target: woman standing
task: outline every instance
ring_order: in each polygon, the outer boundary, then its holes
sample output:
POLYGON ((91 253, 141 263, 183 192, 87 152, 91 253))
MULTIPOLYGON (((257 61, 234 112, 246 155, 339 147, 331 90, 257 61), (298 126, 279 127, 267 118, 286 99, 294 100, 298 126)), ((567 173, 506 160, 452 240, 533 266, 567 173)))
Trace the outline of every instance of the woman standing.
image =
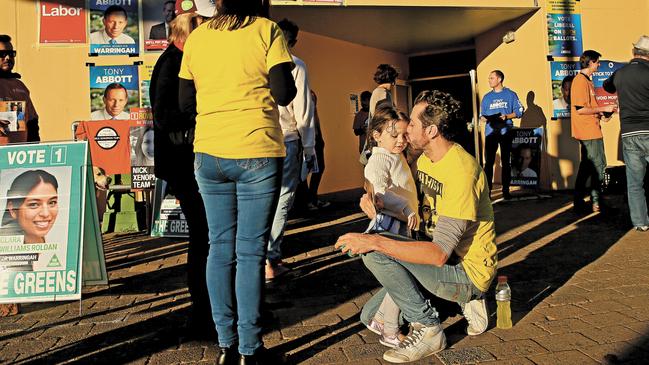
POLYGON ((369 120, 371 120, 378 106, 383 105, 390 107, 394 107, 390 89, 395 83, 398 76, 398 71, 393 67, 387 64, 379 64, 373 78, 378 85, 372 92, 369 108, 369 120))
MULTIPOLYGON (((189 228, 189 242, 187 258, 187 283, 192 302, 188 324, 190 334, 199 338, 215 338, 214 327, 211 323, 211 311, 205 276, 208 251, 208 229, 205 209, 193 171, 194 154, 193 150, 194 114, 181 113, 179 106, 179 74, 185 41, 193 30, 215 13, 215 6, 208 0, 196 0, 194 6, 188 9, 177 6, 176 17, 170 24, 169 46, 157 61, 151 77, 150 94, 154 117, 154 170, 156 177, 166 181, 179 202, 189 228)), ((177 5, 183 4, 178 0, 177 5)))
POLYGON ((276 24, 264 17, 268 15, 268 2, 256 0, 216 0, 217 15, 192 33, 185 44, 180 74, 180 98, 181 110, 196 114, 195 151, 195 175, 206 207, 210 244, 207 267, 208 290, 221 350, 217 363, 228 364, 237 355, 234 347, 238 346, 241 364, 256 364, 260 362, 263 344, 261 340, 260 313, 264 283, 264 268, 267 242, 281 184, 282 162, 285 152, 277 105, 288 105, 296 93, 291 71, 293 63, 281 30, 276 24))

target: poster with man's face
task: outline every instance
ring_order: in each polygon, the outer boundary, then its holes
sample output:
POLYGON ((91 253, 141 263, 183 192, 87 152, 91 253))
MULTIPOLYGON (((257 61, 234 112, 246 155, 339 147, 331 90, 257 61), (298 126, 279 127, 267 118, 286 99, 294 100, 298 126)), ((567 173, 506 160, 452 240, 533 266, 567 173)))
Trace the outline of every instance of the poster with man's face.
POLYGON ((511 186, 535 187, 539 184, 541 169, 541 157, 543 142, 544 129, 542 128, 515 128, 510 131, 513 135, 511 153, 511 186))
POLYGON ((90 54, 103 55, 135 55, 139 54, 139 35, 138 0, 115 0, 111 1, 101 0, 90 0, 89 5, 89 17, 88 26, 89 32, 90 54))
POLYGON ((132 108, 138 108, 140 103, 139 96, 139 89, 138 66, 132 65, 126 65, 122 66, 90 66, 90 84, 91 120, 126 120, 131 119, 128 111, 132 108))
POLYGON ((171 0, 142 0, 142 10, 144 41, 144 47, 145 51, 161 51, 167 48, 167 40, 170 34, 171 30, 170 22, 175 18, 175 1, 171 0))
POLYGON ((553 118, 570 118, 570 89, 574 76, 579 73, 579 62, 571 61, 555 61, 550 62, 551 70, 552 100, 553 98, 553 118))

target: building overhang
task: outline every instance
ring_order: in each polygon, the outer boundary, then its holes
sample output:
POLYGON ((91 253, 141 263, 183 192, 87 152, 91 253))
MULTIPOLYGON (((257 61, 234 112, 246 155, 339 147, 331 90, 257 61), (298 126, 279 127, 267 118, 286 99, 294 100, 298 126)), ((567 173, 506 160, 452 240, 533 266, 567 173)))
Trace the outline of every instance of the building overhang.
POLYGON ((271 10, 271 17, 277 21, 286 18, 296 22, 301 30, 366 46, 409 55, 425 52, 429 52, 454 46, 472 44, 475 37, 497 26, 535 11, 539 8, 535 6, 505 7, 434 6, 304 6, 274 5, 271 10))

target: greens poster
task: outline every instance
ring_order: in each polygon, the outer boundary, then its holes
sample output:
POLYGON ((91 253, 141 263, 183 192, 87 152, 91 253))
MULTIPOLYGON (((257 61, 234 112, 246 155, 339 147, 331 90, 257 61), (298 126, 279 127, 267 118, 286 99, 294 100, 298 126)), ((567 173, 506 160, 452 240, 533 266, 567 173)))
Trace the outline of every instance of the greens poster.
POLYGON ((4 146, 0 147, 0 210, 2 217, 0 224, 0 302, 11 303, 80 299, 81 295, 81 282, 82 246, 85 207, 88 154, 86 142, 4 146))

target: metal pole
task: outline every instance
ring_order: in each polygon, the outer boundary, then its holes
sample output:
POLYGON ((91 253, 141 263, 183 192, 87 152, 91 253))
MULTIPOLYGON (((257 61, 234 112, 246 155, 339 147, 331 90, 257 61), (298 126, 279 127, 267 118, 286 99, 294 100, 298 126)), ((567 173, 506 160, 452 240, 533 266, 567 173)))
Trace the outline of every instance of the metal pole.
POLYGON ((472 94, 473 122, 474 148, 475 153, 475 157, 478 161, 480 165, 482 165, 482 161, 480 153, 479 134, 479 127, 480 125, 478 117, 477 93, 476 86, 477 84, 476 71, 471 69, 469 72, 472 94))

